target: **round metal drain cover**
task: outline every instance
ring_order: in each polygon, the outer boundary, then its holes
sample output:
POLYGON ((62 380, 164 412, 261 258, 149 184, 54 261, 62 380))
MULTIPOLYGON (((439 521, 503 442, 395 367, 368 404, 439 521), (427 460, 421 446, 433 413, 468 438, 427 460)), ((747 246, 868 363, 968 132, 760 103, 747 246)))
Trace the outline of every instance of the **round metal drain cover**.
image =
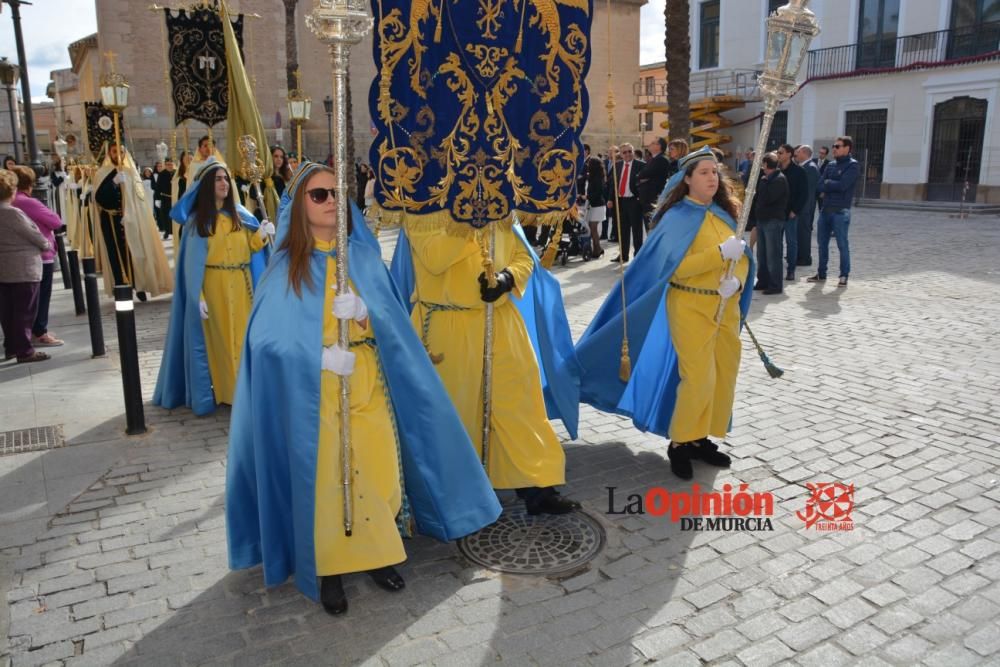
POLYGON ((459 550, 473 562, 496 571, 520 574, 556 574, 576 569, 594 558, 604 546, 605 533, 601 525, 586 513, 578 511, 563 515, 528 515, 521 503, 506 507, 498 520, 477 533, 464 537, 458 541, 459 550))

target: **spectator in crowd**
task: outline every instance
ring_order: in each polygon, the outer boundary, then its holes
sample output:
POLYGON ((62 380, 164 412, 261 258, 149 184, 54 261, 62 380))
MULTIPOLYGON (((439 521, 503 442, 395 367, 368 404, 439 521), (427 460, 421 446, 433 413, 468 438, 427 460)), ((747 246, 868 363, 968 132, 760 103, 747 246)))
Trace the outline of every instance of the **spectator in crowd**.
POLYGON ((742 160, 739 161, 737 169, 744 186, 748 185, 749 176, 752 165, 754 155, 754 151, 746 151, 742 160))
POLYGON ((764 155, 762 161, 763 176, 758 184, 753 206, 757 232, 757 282, 754 289, 763 291, 767 295, 782 293, 781 251, 788 208, 789 190, 787 178, 779 169, 778 156, 772 152, 764 155))
POLYGON ((678 170, 678 160, 688 154, 689 150, 687 141, 680 139, 674 139, 669 142, 667 148, 667 155, 669 164, 668 177, 673 176, 678 170))
POLYGON ((797 266, 808 266, 812 265, 811 244, 815 213, 818 183, 820 176, 818 167, 812 158, 813 154, 811 146, 804 144, 796 148, 795 159, 805 172, 807 183, 807 196, 804 208, 798 222, 797 266))
POLYGON ((13 156, 7 155, 4 159, 4 164, 3 169, 11 171, 18 164, 13 156))
POLYGON ((176 166, 172 160, 167 160, 161 170, 155 176, 153 184, 154 196, 154 212, 158 228, 161 232, 164 239, 170 238, 172 232, 172 223, 169 214, 172 203, 172 183, 176 166))
POLYGON ((789 193, 785 226, 786 266, 786 273, 785 280, 795 281, 795 269, 798 258, 798 227, 799 219, 804 211, 808 193, 808 184, 805 171, 793 161, 794 149, 790 144, 784 144, 776 151, 780 167, 787 180, 789 193))
POLYGON ((587 171, 583 194, 587 204, 587 217, 586 221, 590 230, 592 247, 591 252, 592 257, 597 258, 603 255, 604 251, 601 246, 598 231, 599 225, 606 224, 605 174, 602 160, 596 157, 591 157, 587 162, 587 171))
POLYGON ((49 248, 41 253, 42 273, 39 288, 36 315, 32 325, 32 347, 51 347, 60 346, 65 343, 51 334, 47 329, 56 249, 55 234, 64 225, 60 217, 31 194, 35 185, 35 173, 30 167, 16 166, 14 172, 17 177, 17 192, 12 205, 21 211, 31 220, 46 239, 49 248))
POLYGON ((822 176, 823 171, 827 165, 830 161, 828 157, 829 153, 829 148, 826 146, 822 146, 818 151, 818 158, 815 160, 817 168, 822 176))
POLYGON ((4 336, 5 361, 16 358, 18 363, 41 361, 50 358, 48 354, 34 349, 30 334, 37 313, 39 286, 42 276, 41 253, 51 250, 51 246, 39 230, 23 212, 11 205, 18 190, 18 175, 9 170, 0 169, 0 323, 4 336))
POLYGON ((634 158, 634 149, 631 144, 626 143, 621 146, 622 160, 616 163, 615 170, 618 180, 615 195, 617 210, 622 219, 617 222, 617 228, 620 232, 619 244, 621 253, 610 261, 625 263, 629 262, 632 239, 636 241, 636 253, 641 246, 643 237, 643 213, 638 195, 639 189, 639 175, 646 163, 634 158))
POLYGON ((288 164, 285 149, 278 145, 271 146, 273 168, 272 177, 273 183, 279 197, 283 194, 287 183, 291 180, 292 176, 291 170, 288 164))
POLYGON ((602 223, 601 228, 600 240, 608 240, 612 242, 617 242, 618 238, 617 233, 617 228, 615 224, 615 213, 613 201, 615 182, 613 170, 615 163, 619 161, 620 157, 619 147, 613 144, 609 149, 608 157, 604 160, 605 178, 605 199, 607 203, 607 213, 605 221, 602 223))
MULTIPOLYGON (((644 219, 648 219, 669 177, 670 171, 670 163, 666 155, 668 145, 666 140, 662 137, 652 140, 647 146, 650 156, 646 164, 639 173, 639 199, 644 219)), ((635 249, 637 253, 641 246, 641 237, 635 244, 635 249)), ((681 152, 681 156, 687 154, 681 152)))
POLYGON ((833 145, 833 161, 827 164, 822 174, 818 189, 825 196, 817 227, 818 261, 817 273, 808 279, 808 282, 822 282, 826 280, 829 255, 829 244, 831 235, 835 236, 840 258, 840 273, 838 287, 846 287, 851 268, 848 235, 854 191, 860 172, 858 162, 850 156, 853 144, 850 136, 840 136, 833 145))

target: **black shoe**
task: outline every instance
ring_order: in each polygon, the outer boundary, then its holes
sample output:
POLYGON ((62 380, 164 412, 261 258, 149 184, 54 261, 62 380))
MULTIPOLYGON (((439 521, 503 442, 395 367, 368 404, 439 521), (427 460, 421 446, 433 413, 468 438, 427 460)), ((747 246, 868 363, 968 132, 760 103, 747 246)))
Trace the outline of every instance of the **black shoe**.
POLYGON ((762 291, 767 289, 767 285, 761 282, 757 282, 752 290, 757 291, 762 291))
POLYGON ((840 276, 838 283, 838 287, 846 287, 848 283, 848 277, 846 276, 840 276))
POLYGON ((796 262, 797 266, 810 266, 812 265, 812 261, 811 257, 807 259, 801 259, 796 262))
POLYGON ((785 280, 788 281, 794 281, 796 280, 794 271, 789 271, 786 273, 785 280))
POLYGON ((405 588, 405 582, 399 573, 391 566, 384 567, 369 571, 368 574, 379 587, 391 592, 397 592, 405 588))
POLYGON ((557 515, 566 514, 581 508, 580 503, 570 499, 562 497, 554 488, 549 487, 540 490, 542 491, 529 500, 525 500, 525 507, 528 514, 533 516, 543 514, 557 515))
POLYGON ((765 295, 775 295, 782 294, 782 289, 778 288, 779 289, 769 288, 763 291, 764 296, 765 295))
POLYGON ((321 592, 320 597, 322 605, 325 611, 332 615, 339 615, 345 613, 348 608, 348 601, 342 585, 342 577, 339 575, 321 577, 321 592))
POLYGON ((676 447, 672 441, 668 446, 668 458, 670 463, 671 471, 679 478, 685 480, 690 480, 693 476, 693 469, 691 463, 693 445, 689 444, 679 444, 676 447))
POLYGON ((695 442, 691 454, 691 458, 696 459, 717 467, 729 467, 731 464, 731 458, 718 450, 718 445, 707 438, 702 438, 695 442))
MULTIPOLYGON (((622 257, 623 256, 619 255, 614 257, 614 258, 610 260, 613 263, 618 263, 622 261, 622 257)), ((628 258, 625 258, 624 261, 626 263, 629 261, 628 258)))
POLYGON ((820 276, 816 274, 807 278, 807 282, 811 283, 824 282, 826 281, 826 276, 820 276))
POLYGON ((139 291, 135 294, 140 302, 146 302, 147 300, 147 294, 143 291, 139 291))

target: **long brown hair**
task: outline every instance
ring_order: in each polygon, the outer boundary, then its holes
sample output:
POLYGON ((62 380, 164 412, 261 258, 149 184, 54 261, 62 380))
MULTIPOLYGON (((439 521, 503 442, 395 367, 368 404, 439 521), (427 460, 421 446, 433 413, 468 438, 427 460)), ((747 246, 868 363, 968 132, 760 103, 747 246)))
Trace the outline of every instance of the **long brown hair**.
POLYGON ((186 178, 187 172, 187 167, 185 163, 185 157, 187 157, 189 153, 186 150, 181 153, 179 160, 179 164, 177 170, 177 176, 180 180, 186 178))
MULTIPOLYGON (((300 166, 299 178, 303 179, 300 184, 289 183, 289 187, 294 187, 287 233, 278 250, 286 250, 289 262, 288 279, 297 296, 301 297, 301 290, 303 283, 311 290, 314 286, 311 271, 312 254, 315 244, 305 210, 305 200, 308 184, 317 174, 326 173, 336 176, 336 172, 329 167, 318 165, 306 174, 304 170, 306 163, 300 166)), ((348 208, 348 236, 352 230, 351 214, 348 208)), ((342 222, 338 220, 338 225, 342 222)))
MULTIPOLYGON (((734 195, 735 184, 722 168, 721 164, 717 163, 717 171, 719 179, 719 186, 712 200, 731 216, 734 221, 738 219, 741 206, 741 201, 734 195)), ((652 225, 656 225, 667 211, 689 194, 689 185, 682 179, 675 188, 671 191, 663 204, 657 208, 652 217, 652 225)), ((691 176, 694 170, 701 160, 689 164, 684 171, 684 176, 691 176)))
POLYGON ((231 181, 230 187, 221 209, 216 207, 215 186, 215 178, 218 171, 226 172, 221 166, 208 169, 200 178, 202 182, 196 197, 195 210, 195 219, 197 232, 202 238, 207 237, 215 233, 216 219, 219 212, 226 212, 232 221, 232 231, 237 231, 241 229, 240 219, 236 211, 235 200, 231 181))

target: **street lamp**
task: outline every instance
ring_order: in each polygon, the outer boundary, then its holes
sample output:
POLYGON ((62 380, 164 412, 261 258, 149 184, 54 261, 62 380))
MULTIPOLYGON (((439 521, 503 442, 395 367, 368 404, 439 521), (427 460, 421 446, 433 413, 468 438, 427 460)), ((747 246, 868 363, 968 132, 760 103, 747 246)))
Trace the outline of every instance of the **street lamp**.
POLYGON ((324 98, 323 103, 325 112, 328 118, 328 153, 331 163, 333 159, 333 153, 332 142, 333 144, 332 128, 333 100, 331 96, 328 95, 324 98))
MULTIPOLYGON (((306 95, 304 91, 297 87, 289 91, 287 99, 290 119, 296 126, 296 133, 297 155, 300 161, 303 161, 301 130, 303 123, 309 120, 311 113, 311 98, 306 95)), ((299 72, 295 71, 296 85, 299 86, 299 72)))
POLYGON ((21 163, 20 143, 17 131, 15 104, 13 93, 14 86, 19 78, 20 71, 17 65, 7 60, 8 58, 4 57, 0 59, 0 81, 7 90, 7 94, 11 127, 11 141, 14 146, 15 161, 21 163))
POLYGON ((170 150, 167 144, 161 140, 160 142, 156 144, 155 148, 158 161, 165 162, 169 156, 170 150))
POLYGON ((109 66, 109 73, 105 76, 100 89, 103 105, 113 111, 115 142, 118 151, 119 167, 123 162, 123 155, 121 147, 119 115, 128 105, 129 85, 123 75, 114 71, 113 52, 108 52, 109 66))
MULTIPOLYGON (((737 227, 736 238, 741 238, 745 230, 761 170, 761 162, 776 111, 782 102, 790 97, 798 88, 796 77, 807 53, 810 42, 820 31, 815 15, 806 6, 809 0, 789 0, 788 4, 780 7, 767 20, 767 47, 765 68, 758 80, 764 103, 763 118, 737 227)), ((721 298, 716 321, 721 321, 727 299, 721 298)), ((735 267, 735 261, 727 263, 726 278, 732 278, 735 267)))

